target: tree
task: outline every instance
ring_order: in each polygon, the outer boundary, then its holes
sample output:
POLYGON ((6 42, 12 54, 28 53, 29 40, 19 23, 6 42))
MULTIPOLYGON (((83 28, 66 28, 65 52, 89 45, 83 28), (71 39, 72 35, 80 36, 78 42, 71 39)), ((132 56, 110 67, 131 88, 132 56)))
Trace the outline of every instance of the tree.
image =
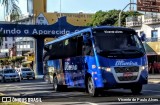
MULTIPOLYGON (((101 11, 101 10, 95 13, 95 14, 92 18, 92 19, 91 23, 86 24, 89 26, 93 26, 106 25, 111 25, 118 26, 118 21, 120 10, 115 10, 115 9, 113 10, 105 11, 101 11)), ((125 26, 125 21, 126 17, 131 16, 135 16, 142 15, 138 12, 132 11, 128 11, 126 12, 122 12, 121 19, 122 26, 125 26)))
POLYGON ((4 14, 7 13, 7 15, 12 13, 16 11, 17 14, 20 15, 21 15, 21 11, 18 5, 17 6, 18 0, 0 0, 0 5, 1 3, 4 7, 4 14))
POLYGON ((10 16, 10 21, 14 21, 15 19, 15 21, 19 20, 19 19, 21 12, 17 11, 18 10, 13 10, 10 16))

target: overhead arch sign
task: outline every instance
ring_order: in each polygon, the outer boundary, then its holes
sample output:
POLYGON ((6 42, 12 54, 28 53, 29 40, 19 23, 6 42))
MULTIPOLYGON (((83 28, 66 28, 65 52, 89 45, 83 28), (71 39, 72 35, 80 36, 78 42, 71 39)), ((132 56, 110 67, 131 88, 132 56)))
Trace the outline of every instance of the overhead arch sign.
POLYGON ((19 36, 21 37, 26 36, 28 37, 40 35, 41 36, 60 36, 68 33, 77 31, 81 30, 85 28, 87 28, 87 26, 74 26, 66 22, 66 17, 62 17, 58 19, 58 20, 55 24, 51 25, 30 25, 14 24, 0 24, 0 35, 6 37, 12 37, 16 36, 15 37, 19 36))

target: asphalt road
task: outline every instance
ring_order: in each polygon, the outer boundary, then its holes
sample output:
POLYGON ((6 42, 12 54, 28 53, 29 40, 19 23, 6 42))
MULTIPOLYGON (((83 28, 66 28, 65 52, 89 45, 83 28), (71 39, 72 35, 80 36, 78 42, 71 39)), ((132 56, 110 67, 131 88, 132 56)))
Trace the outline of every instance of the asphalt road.
POLYGON ((91 97, 81 89, 68 89, 64 92, 55 92, 52 88, 52 84, 49 84, 40 79, 38 80, 24 80, 20 82, 16 82, 0 83, 0 92, 4 93, 6 96, 10 96, 14 97, 18 96, 23 97, 35 98, 40 99, 37 103, 32 103, 30 104, 41 105, 83 105, 81 104, 86 105, 118 105, 135 104, 139 104, 143 105, 150 104, 159 105, 160 103, 160 84, 148 84, 143 87, 143 90, 141 94, 137 95, 133 95, 130 90, 118 89, 108 90, 104 92, 104 96, 95 97, 91 97), (42 103, 38 102, 41 101, 42 101, 42 103))

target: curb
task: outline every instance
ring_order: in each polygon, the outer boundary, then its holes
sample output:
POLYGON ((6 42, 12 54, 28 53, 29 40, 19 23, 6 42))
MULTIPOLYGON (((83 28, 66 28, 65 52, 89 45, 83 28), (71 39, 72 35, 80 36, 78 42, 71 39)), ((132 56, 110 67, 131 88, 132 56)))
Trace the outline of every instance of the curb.
POLYGON ((148 83, 151 83, 160 84, 160 80, 148 80, 148 83))

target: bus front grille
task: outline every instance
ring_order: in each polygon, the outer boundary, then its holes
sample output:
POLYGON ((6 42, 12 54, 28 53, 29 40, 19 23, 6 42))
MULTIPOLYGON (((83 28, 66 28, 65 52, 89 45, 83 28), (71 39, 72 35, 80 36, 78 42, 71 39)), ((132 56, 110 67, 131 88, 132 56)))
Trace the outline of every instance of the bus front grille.
POLYGON ((116 73, 120 73, 131 72, 138 72, 139 71, 139 67, 137 66, 134 66, 130 67, 116 67, 114 68, 116 73))
POLYGON ((137 76, 131 76, 127 77, 118 77, 119 81, 132 81, 137 79, 137 76))

